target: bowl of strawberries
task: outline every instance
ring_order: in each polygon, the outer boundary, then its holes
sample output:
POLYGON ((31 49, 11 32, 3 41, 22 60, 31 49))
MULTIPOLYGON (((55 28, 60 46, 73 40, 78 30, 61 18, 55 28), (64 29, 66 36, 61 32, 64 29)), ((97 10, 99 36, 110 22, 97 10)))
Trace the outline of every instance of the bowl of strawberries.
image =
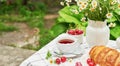
POLYGON ((67 34, 72 36, 76 38, 81 45, 83 43, 84 31, 80 29, 69 29, 71 30, 67 30, 66 34, 67 32, 67 34))

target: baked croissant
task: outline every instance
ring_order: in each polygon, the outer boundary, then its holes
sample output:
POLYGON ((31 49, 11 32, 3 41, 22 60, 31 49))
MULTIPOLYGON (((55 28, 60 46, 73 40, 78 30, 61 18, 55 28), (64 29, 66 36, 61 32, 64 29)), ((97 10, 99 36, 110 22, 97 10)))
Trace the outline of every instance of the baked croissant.
POLYGON ((100 46, 94 46, 90 51, 89 53, 90 57, 95 63, 100 65, 101 66, 120 66, 120 51, 119 53, 116 49, 108 48, 110 47, 100 46))

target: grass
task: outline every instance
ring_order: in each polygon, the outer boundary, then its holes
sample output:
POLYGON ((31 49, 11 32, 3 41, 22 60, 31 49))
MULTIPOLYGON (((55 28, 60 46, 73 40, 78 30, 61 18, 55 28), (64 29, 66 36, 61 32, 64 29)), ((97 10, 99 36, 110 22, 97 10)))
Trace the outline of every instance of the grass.
POLYGON ((5 23, 0 22, 0 32, 4 32, 2 31, 7 32, 17 30, 17 27, 13 26, 9 26, 4 24, 5 23))

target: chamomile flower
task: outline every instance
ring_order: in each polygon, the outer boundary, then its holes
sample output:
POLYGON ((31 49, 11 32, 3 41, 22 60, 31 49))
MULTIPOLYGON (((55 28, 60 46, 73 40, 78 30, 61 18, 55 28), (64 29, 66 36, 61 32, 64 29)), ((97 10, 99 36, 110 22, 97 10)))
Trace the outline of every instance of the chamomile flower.
POLYGON ((61 5, 64 6, 64 2, 60 2, 61 5))
POLYGON ((110 18, 114 15, 111 13, 107 13, 106 16, 108 18, 110 18))
POLYGON ((87 21, 86 20, 86 18, 84 17, 80 20, 83 22, 87 21))
POLYGON ((79 7, 79 8, 80 13, 83 9, 84 8, 79 7))
POLYGON ((77 1, 77 5, 80 6, 83 4, 83 1, 77 1))
POLYGON ((115 27, 116 25, 116 23, 111 23, 107 26, 111 27, 115 27))
POLYGON ((72 2, 72 0, 64 0, 67 2, 72 2))
POLYGON ((83 9, 87 8, 86 7, 86 5, 82 4, 81 7, 83 9))
POLYGON ((112 0, 111 3, 111 5, 113 5, 117 3, 117 1, 116 0, 112 0))
POLYGON ((93 12, 95 11, 95 8, 90 8, 90 11, 93 12))
POLYGON ((97 6, 97 1, 93 0, 92 3, 91 3, 93 8, 96 8, 97 6))
POLYGON ((79 14, 79 11, 77 9, 73 9, 72 12, 76 14, 79 14))
POLYGON ((99 8, 100 12, 102 9, 100 6, 99 8))
POLYGON ((83 1, 77 1, 77 5, 81 7, 82 6, 84 5, 85 7, 89 4, 87 2, 83 1))
POLYGON ((66 3, 66 4, 69 8, 70 4, 67 2, 66 3))

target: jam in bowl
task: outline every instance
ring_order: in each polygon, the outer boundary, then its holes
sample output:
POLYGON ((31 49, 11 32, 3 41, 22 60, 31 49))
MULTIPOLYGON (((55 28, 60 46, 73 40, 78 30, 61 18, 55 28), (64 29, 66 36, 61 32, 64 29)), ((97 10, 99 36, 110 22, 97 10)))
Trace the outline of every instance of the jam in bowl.
POLYGON ((62 39, 58 42, 61 44, 72 44, 74 41, 75 40, 67 39, 62 39))
POLYGON ((64 34, 60 35, 57 39, 56 43, 57 47, 60 51, 60 52, 65 53, 74 53, 75 51, 76 50, 77 50, 80 44, 79 43, 76 38, 67 34, 64 34))

